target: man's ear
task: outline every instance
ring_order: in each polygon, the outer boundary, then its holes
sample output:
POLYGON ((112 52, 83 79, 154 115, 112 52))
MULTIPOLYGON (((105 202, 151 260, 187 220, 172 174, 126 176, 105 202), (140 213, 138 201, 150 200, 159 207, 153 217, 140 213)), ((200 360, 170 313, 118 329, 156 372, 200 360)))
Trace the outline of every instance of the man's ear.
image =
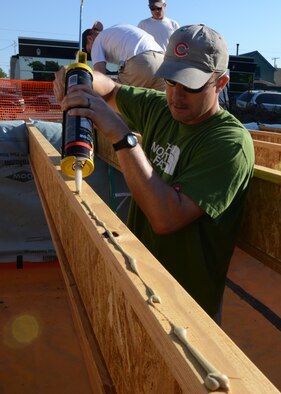
POLYGON ((217 82, 217 90, 218 92, 222 91, 229 81, 229 79, 230 79, 228 75, 223 75, 217 82))

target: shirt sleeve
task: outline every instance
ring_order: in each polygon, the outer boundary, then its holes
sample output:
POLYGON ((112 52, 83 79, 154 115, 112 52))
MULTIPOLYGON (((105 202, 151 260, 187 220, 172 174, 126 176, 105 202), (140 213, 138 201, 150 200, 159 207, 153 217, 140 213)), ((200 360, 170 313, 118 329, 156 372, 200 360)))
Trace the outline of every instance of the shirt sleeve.
POLYGON ((101 40, 102 36, 100 35, 98 35, 95 40, 92 46, 91 54, 91 58, 93 65, 100 62, 106 62, 106 54, 103 47, 102 38, 101 40))
POLYGON ((208 214, 213 218, 217 218, 228 208, 235 198, 243 194, 248 183, 251 172, 243 148, 239 142, 231 141, 227 141, 224 139, 214 138, 210 141, 207 141, 202 147, 196 150, 192 159, 180 172, 175 182, 180 186, 180 191, 186 194, 194 201, 208 214))

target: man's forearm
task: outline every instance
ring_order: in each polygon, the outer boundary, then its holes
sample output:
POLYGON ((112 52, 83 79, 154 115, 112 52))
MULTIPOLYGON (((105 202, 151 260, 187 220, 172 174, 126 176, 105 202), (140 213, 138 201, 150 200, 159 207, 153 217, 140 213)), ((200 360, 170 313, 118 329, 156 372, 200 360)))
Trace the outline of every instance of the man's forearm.
POLYGON ((103 97, 104 99, 111 107, 115 112, 119 112, 115 101, 116 94, 119 89, 120 85, 115 82, 109 77, 100 72, 94 70, 93 87, 94 92, 103 97))

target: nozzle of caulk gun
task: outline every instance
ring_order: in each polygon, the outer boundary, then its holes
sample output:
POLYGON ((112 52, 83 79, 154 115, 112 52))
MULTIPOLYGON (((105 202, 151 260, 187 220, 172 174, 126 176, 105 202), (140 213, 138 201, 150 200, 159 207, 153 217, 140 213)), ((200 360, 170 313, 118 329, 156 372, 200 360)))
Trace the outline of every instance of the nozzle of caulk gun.
POLYGON ((81 193, 82 185, 82 178, 83 178, 82 174, 83 168, 83 164, 79 158, 76 158, 75 167, 75 183, 77 195, 81 193))

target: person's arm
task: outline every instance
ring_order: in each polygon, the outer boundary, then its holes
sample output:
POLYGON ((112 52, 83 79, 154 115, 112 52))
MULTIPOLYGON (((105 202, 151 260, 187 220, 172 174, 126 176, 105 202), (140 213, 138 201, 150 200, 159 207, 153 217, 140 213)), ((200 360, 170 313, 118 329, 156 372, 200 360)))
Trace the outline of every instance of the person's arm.
POLYGON ((136 202, 144 213, 151 225, 154 231, 159 234, 168 234, 176 231, 191 223, 205 213, 196 203, 186 195, 178 192, 172 187, 163 181, 154 170, 146 157, 144 152, 138 144, 135 148, 129 149, 123 149, 116 152, 121 169, 127 184, 136 202))
MULTIPOLYGON (((115 100, 117 92, 119 89, 120 85, 115 82, 110 78, 103 74, 98 71, 93 71, 93 89, 96 94, 102 96, 103 98, 110 106, 114 111, 119 113, 115 100)), ((66 68, 62 67, 60 70, 55 73, 55 79, 53 84, 54 88, 54 93, 59 104, 61 104, 64 98, 65 82, 66 68)))
POLYGON ((95 63, 94 66, 94 70, 103 73, 101 74, 106 74, 106 62, 97 62, 99 63, 95 63))
MULTIPOLYGON (((125 148, 116 152, 124 176, 128 186, 135 200, 146 216, 155 232, 161 234, 165 234, 173 232, 187 225, 205 213, 200 207, 187 196, 178 192, 172 187, 165 183, 154 170, 151 165, 140 145, 138 143, 137 146, 131 149, 125 148)), ((79 85, 72 87, 62 103, 62 109, 74 108, 68 114, 84 116, 91 119, 95 127, 113 144, 119 142, 130 130, 122 118, 113 111, 116 106, 116 89, 118 89, 112 81, 115 87, 110 93, 109 102, 111 109, 107 104, 99 95, 97 95, 87 86, 79 85), (87 106, 90 102, 90 108, 87 106)), ((103 92, 99 83, 97 83, 99 89, 96 90, 97 93, 103 92)), ((97 79, 102 78, 98 74, 97 79)))

